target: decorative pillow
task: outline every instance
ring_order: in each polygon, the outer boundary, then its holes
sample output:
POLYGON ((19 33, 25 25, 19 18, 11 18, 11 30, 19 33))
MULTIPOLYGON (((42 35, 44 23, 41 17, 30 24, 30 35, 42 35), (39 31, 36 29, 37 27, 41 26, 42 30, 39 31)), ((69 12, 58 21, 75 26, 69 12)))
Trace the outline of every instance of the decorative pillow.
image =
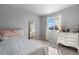
POLYGON ((4 37, 8 36, 9 37, 20 35, 18 31, 17 33, 16 30, 1 30, 0 33, 1 36, 4 37))
POLYGON ((65 27, 62 25, 60 26, 59 27, 59 31, 64 32, 65 31, 65 27))
POLYGON ((1 35, 0 39, 6 39, 19 37, 21 35, 18 31, 14 30, 0 30, 0 35, 1 35))

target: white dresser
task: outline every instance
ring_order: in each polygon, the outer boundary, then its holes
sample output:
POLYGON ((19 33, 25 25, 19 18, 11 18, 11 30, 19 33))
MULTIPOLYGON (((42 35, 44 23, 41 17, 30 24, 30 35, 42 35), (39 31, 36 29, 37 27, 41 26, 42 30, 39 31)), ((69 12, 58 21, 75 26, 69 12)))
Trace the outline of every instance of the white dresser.
POLYGON ((78 49, 78 53, 79 51, 79 40, 78 36, 79 34, 77 33, 64 32, 58 32, 57 43, 58 43, 62 44, 66 46, 74 47, 78 49))

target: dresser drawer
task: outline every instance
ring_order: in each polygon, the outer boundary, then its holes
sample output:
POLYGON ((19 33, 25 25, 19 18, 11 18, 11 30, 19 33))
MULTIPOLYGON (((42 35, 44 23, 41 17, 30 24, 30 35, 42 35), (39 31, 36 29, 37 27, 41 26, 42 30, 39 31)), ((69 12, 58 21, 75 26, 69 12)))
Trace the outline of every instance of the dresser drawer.
POLYGON ((63 37, 59 37, 56 39, 61 40, 65 40, 65 38, 63 37))
POLYGON ((64 38, 62 37, 58 37, 57 42, 61 43, 65 43, 66 42, 64 38))
POLYGON ((78 39, 78 35, 73 35, 75 34, 71 35, 66 35, 66 37, 77 39, 78 39))
POLYGON ((65 43, 69 46, 76 47, 77 45, 77 43, 71 42, 67 42, 65 43))
POLYGON ((62 35, 73 37, 71 36, 78 37, 78 33, 70 33, 62 32, 57 34, 62 35))
POLYGON ((77 39, 70 38, 66 38, 66 41, 77 43, 77 39))
POLYGON ((66 35, 64 34, 58 34, 58 36, 63 37, 66 35))
POLYGON ((58 40, 70 41, 75 42, 79 39, 67 37, 58 37, 58 40))

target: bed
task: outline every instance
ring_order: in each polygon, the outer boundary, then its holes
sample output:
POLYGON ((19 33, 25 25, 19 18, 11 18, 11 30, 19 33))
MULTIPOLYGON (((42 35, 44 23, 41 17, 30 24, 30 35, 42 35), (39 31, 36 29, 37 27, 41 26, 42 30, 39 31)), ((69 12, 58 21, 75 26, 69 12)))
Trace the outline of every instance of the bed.
MULTIPOLYGON (((14 38, 11 37, 6 39, 2 38, 0 38, 1 42, 0 40, 0 55, 46 55, 47 54, 45 50, 45 47, 42 46, 29 40, 29 39, 24 38, 26 37, 21 36, 20 37, 14 38), (5 40, 2 40, 3 39, 5 40)), ((9 34, 11 34, 10 32, 9 34)), ((1 32, 2 32, 2 31, 1 30, 1 32)), ((1 34, 1 33, 0 32, 0 34, 1 34)))
POLYGON ((34 43, 27 39, 22 38, 18 38, 16 39, 11 39, 5 40, 0 42, 0 55, 45 55, 45 52, 44 47, 41 46, 35 43, 34 43))

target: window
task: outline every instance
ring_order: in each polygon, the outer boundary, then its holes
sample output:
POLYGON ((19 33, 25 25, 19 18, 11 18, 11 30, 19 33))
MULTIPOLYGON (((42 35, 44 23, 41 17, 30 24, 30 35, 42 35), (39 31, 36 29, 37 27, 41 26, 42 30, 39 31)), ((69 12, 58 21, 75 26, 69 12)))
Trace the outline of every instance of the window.
POLYGON ((53 30, 54 28, 55 25, 56 27, 56 22, 54 18, 52 17, 48 17, 48 26, 49 30, 53 30))
POLYGON ((51 30, 58 30, 61 25, 61 15, 60 15, 53 17, 49 17, 47 18, 48 22, 48 29, 51 30))

